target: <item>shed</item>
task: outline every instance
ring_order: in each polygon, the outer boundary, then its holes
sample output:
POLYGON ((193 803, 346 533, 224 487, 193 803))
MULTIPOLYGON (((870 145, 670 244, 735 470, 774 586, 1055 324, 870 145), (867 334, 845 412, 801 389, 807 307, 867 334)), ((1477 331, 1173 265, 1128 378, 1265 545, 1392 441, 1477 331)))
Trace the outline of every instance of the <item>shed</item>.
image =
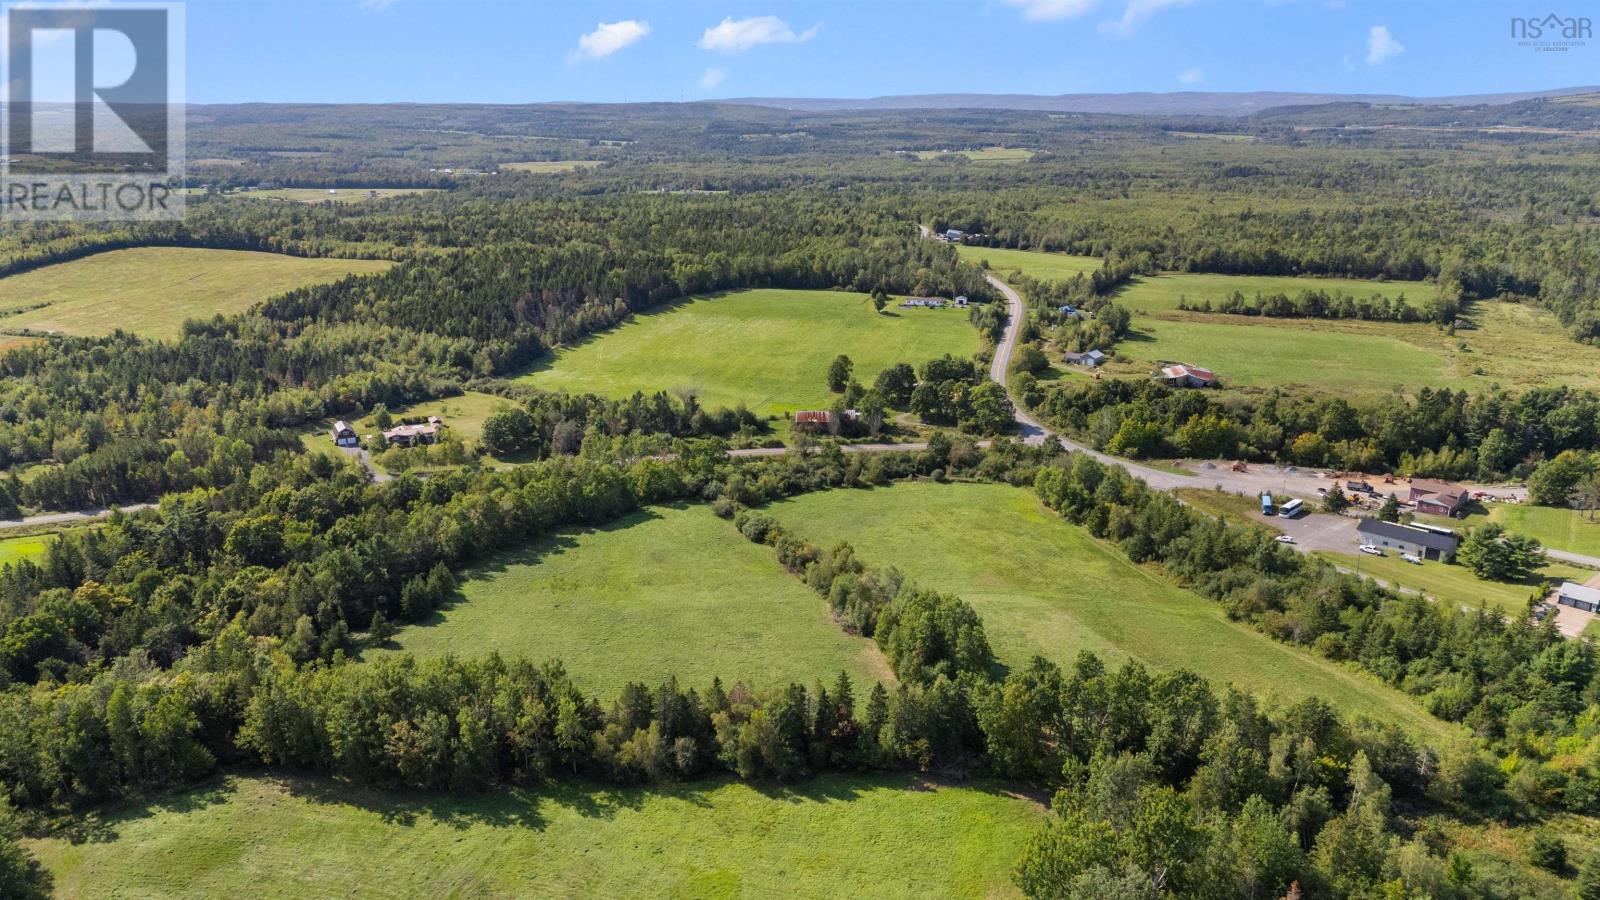
POLYGON ((1171 387, 1210 387, 1219 385, 1218 379, 1210 370, 1185 364, 1175 364, 1161 368, 1160 379, 1171 387))
POLYGON ((1571 582, 1564 582, 1557 590, 1557 600, 1559 604, 1575 608, 1587 612, 1595 612, 1600 609, 1600 590, 1571 582))
POLYGON ((337 420, 332 427, 331 434, 335 446, 344 447, 356 447, 359 443, 357 433, 349 423, 343 420, 337 420))

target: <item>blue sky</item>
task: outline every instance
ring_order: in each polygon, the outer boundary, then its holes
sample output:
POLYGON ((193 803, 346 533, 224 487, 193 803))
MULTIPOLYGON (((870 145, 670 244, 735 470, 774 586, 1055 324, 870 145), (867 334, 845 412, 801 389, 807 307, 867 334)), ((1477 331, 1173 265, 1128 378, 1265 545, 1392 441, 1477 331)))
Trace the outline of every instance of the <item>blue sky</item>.
MULTIPOLYGON (((690 100, 746 96, 862 97, 886 94, 957 92, 1056 93, 1203 90, 1283 90, 1428 95, 1529 90, 1600 82, 1600 40, 1563 52, 1538 52, 1511 39, 1509 17, 1523 6, 1469 2, 1322 0, 836 0, 805 2, 547 0, 190 0, 187 6, 189 102, 296 101, 359 102, 489 102, 690 100)), ((1573 0, 1555 0, 1551 11, 1567 16, 1600 14, 1573 0)))

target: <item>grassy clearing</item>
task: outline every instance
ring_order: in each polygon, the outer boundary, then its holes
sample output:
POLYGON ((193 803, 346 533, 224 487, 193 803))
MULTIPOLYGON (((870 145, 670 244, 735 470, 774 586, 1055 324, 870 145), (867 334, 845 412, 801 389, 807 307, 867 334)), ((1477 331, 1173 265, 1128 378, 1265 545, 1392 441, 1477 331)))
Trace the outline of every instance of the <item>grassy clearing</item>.
POLYGON ((643 790, 566 783, 537 791, 498 792, 469 797, 405 795, 353 789, 327 779, 238 777, 114 812, 90 823, 102 838, 75 844, 56 838, 28 841, 29 849, 52 871, 59 897, 328 897, 391 898, 612 896, 617 897, 1014 897, 1010 869, 1043 811, 989 783, 927 789, 905 777, 821 777, 793 786, 757 788, 718 780, 643 790))
POLYGON ((500 163, 498 167, 502 170, 541 174, 563 173, 581 169, 598 167, 604 163, 599 160, 564 160, 562 161, 527 161, 500 163))
POLYGON ((975 264, 987 260, 993 270, 1000 273, 1019 271, 1030 277, 1042 280, 1066 281, 1079 274, 1087 274, 1099 270, 1103 264, 1101 258, 1034 251, 958 245, 956 250, 963 260, 975 264))
POLYGON ((1216 517, 1225 518, 1233 522, 1271 526, 1271 522, 1264 522, 1259 518, 1260 502, 1258 497, 1242 496, 1236 493, 1205 488, 1181 488, 1173 493, 1186 504, 1216 517))
POLYGON ((366 202, 370 200, 438 192, 436 188, 285 188, 279 189, 252 191, 242 195, 251 197, 309 203, 332 202, 366 202))
POLYGON ((392 265, 388 261, 308 258, 253 251, 150 247, 110 251, 0 279, 0 311, 24 309, 28 310, 0 318, 0 328, 86 335, 106 334, 117 328, 152 337, 176 336, 184 320, 242 312, 258 302, 301 286, 332 281, 349 274, 380 272, 392 265))
POLYGON ((1496 503, 1489 505, 1487 515, 1482 517, 1472 516, 1465 521, 1467 525, 1477 524, 1485 519, 1500 523, 1513 532, 1534 537, 1546 546, 1575 553, 1600 557, 1600 520, 1591 521, 1588 514, 1571 509, 1521 504, 1496 503))
POLYGON ((37 560, 45 554, 48 546, 57 536, 53 533, 41 533, 0 539, 0 567, 26 560, 37 560))
POLYGON ((1402 294, 1416 306, 1433 297, 1434 287, 1427 283, 1196 274, 1167 274, 1136 279, 1115 298, 1136 313, 1131 336, 1116 348, 1123 359, 1142 364, 1176 359, 1214 369, 1229 386, 1299 386, 1342 393, 1382 393, 1397 385, 1409 390, 1421 386, 1483 389, 1495 385, 1522 388, 1558 383, 1600 389, 1600 349, 1574 343, 1551 314, 1528 305, 1489 301, 1473 304, 1453 335, 1430 324, 1254 318, 1176 310, 1181 297, 1193 304, 1208 299, 1214 302, 1236 290, 1247 296, 1321 288, 1365 297, 1377 292, 1393 298, 1402 294))
POLYGON ((1131 657, 1156 668, 1189 668, 1216 682, 1231 682, 1249 691, 1287 701, 1319 695, 1347 710, 1401 723, 1429 737, 1454 733, 1449 726, 1425 714, 1411 699, 1351 670, 1277 642, 1225 618, 1217 606, 1128 561, 1121 554, 1045 509, 1029 491, 1000 485, 914 484, 870 491, 833 491, 802 496, 774 505, 773 515, 823 546, 840 539, 850 541, 868 562, 897 566, 925 586, 958 594, 968 600, 984 619, 988 636, 1001 660, 1014 667, 1036 653, 1067 665, 1083 650, 1093 651, 1114 664, 1131 657))
POLYGON ((689 300, 637 317, 578 346, 559 351, 520 379, 538 388, 624 397, 636 392, 693 390, 706 406, 732 406, 742 403, 761 414, 808 408, 826 408, 833 400, 826 386, 826 369, 840 352, 852 357, 856 379, 869 386, 879 371, 897 362, 919 363, 947 352, 962 356, 976 352, 981 344, 964 311, 952 308, 875 311, 866 295, 842 292, 763 289, 742 291, 689 300))
POLYGON ((1136 312, 1176 311, 1180 298, 1186 298, 1191 305, 1210 299, 1213 305, 1236 290, 1251 300, 1258 292, 1263 295, 1281 293, 1293 296, 1304 290, 1338 291, 1361 298, 1381 294, 1392 299, 1403 293, 1411 306, 1418 307, 1436 294, 1434 285, 1426 282, 1379 281, 1351 279, 1273 276, 1247 276, 1195 273, 1165 273, 1161 275, 1138 277, 1115 294, 1116 301, 1136 312))
POLYGON ((1035 151, 1021 148, 988 147, 972 150, 949 151, 945 150, 925 150, 913 151, 918 160, 929 160, 948 155, 957 155, 965 157, 973 162, 986 163, 1013 164, 1024 162, 1033 158, 1035 151))
POLYGON ((1360 573, 1381 579, 1392 586, 1418 590, 1439 600, 1470 608, 1482 605, 1512 615, 1522 615, 1532 592, 1543 585, 1547 579, 1584 581, 1594 575, 1595 571, 1560 563, 1550 563, 1535 576, 1520 582, 1497 582, 1480 579, 1464 566, 1430 561, 1417 565, 1402 561, 1395 556, 1379 557, 1362 556, 1358 558, 1349 555, 1320 552, 1316 554, 1346 569, 1359 569, 1360 573))
POLYGON ((400 649, 422 655, 499 653, 540 661, 559 657, 582 687, 609 698, 629 679, 654 683, 671 673, 687 686, 704 687, 717 675, 730 685, 736 678, 758 687, 833 678, 842 669, 858 680, 890 680, 882 656, 871 641, 847 635, 829 619, 825 602, 778 566, 771 550, 750 543, 705 506, 653 508, 599 529, 567 532, 506 555, 467 574, 462 599, 429 622, 404 629, 396 638, 400 649))

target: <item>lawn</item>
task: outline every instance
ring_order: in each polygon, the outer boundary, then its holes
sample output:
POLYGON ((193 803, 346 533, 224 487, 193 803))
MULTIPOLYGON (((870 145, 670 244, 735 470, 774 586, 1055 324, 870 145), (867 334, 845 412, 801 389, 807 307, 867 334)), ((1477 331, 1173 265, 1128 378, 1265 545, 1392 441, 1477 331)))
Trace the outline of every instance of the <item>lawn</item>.
POLYGON ((1134 566, 1113 547, 1101 543, 1043 507, 1030 491, 1001 485, 939 485, 930 483, 871 490, 840 490, 806 495, 776 504, 771 511, 780 520, 822 545, 848 539, 868 563, 896 566, 924 586, 961 595, 974 606, 1001 661, 1014 667, 1037 653, 1066 666, 1083 650, 1093 651, 1114 664, 1132 658, 1156 668, 1188 668, 1216 682, 1231 682, 1246 690, 1287 701, 1317 694, 1349 711, 1404 724, 1431 737, 1452 733, 1450 727, 1424 713, 1413 701, 1359 673, 1272 640, 1226 618, 1216 605, 1177 587, 1159 574, 1134 566))
POLYGON ((889 677, 881 654, 870 641, 845 634, 828 616, 826 603, 778 565, 772 550, 749 542, 704 506, 653 508, 599 529, 567 532, 503 556, 467 574, 462 599, 426 623, 405 628, 397 637, 398 648, 422 655, 499 653, 538 661, 560 658, 582 688, 609 699, 630 679, 654 684, 674 673, 683 685, 704 688, 717 675, 728 685, 741 678, 756 688, 833 678, 842 669, 859 681, 889 677))
POLYGON ((77 844, 57 837, 26 842, 54 876, 57 897, 351 897, 360 898, 571 897, 1015 897, 1010 871, 1025 841, 1043 814, 1038 805, 986 782, 929 789, 905 776, 823 777, 793 785, 756 787, 716 780, 647 789, 561 784, 535 791, 502 791, 462 797, 388 793, 351 788, 325 778, 240 776, 121 809, 85 824, 95 837, 77 844))
POLYGON ((502 170, 541 174, 563 173, 585 168, 599 167, 604 162, 599 160, 563 160, 561 161, 527 161, 499 163, 498 168, 502 170))
POLYGON ((1186 504, 1215 517, 1224 518, 1236 523, 1263 525, 1276 528, 1271 523, 1262 521, 1259 517, 1261 507, 1259 497, 1240 495, 1236 493, 1205 488, 1181 488, 1173 493, 1186 504))
POLYGON ((1347 569, 1359 569, 1360 573, 1378 578, 1393 586, 1419 590, 1437 600, 1471 608, 1483 605, 1511 615, 1522 615, 1526 610, 1526 603, 1532 591, 1547 579, 1570 580, 1581 583, 1597 574, 1592 570, 1556 562, 1548 564, 1537 575, 1522 582, 1498 582, 1481 579, 1464 566, 1431 561, 1418 565, 1406 562, 1393 555, 1383 557, 1359 556, 1318 552, 1317 555, 1347 569))
POLYGON ((302 286, 333 281, 348 274, 379 272, 392 265, 386 261, 295 257, 265 252, 183 248, 150 247, 109 251, 74 261, 56 264, 0 279, 0 328, 86 335, 106 334, 118 327, 148 337, 175 337, 186 319, 242 312, 262 300, 302 286), (7 316, 5 310, 27 310, 7 316))
POLYGON ((1036 279, 1051 281, 1066 281, 1079 274, 1087 274, 1099 270, 1104 263, 1100 258, 1046 252, 958 245, 956 250, 963 260, 975 264, 987 260, 992 270, 999 273, 1017 271, 1036 279))
POLYGON ((556 352, 518 380, 546 390, 594 393, 619 399, 638 392, 693 390, 706 407, 745 405, 759 414, 829 406, 833 398, 826 386, 826 371, 834 357, 842 353, 853 359, 856 380, 870 386, 879 371, 897 362, 917 364, 949 352, 963 357, 978 351, 981 342, 965 311, 953 308, 874 311, 868 296, 848 292, 758 289, 691 299, 636 317, 579 345, 556 352))
POLYGON ((1571 509, 1522 504, 1494 503, 1488 505, 1488 519, 1502 524, 1510 531, 1536 538, 1546 546, 1575 553, 1600 557, 1600 520, 1591 521, 1588 514, 1571 509))
POLYGON ((1033 150, 1021 148, 987 147, 981 149, 952 151, 948 150, 925 150, 913 151, 918 160, 929 160, 948 155, 961 155, 974 162, 985 163, 1014 164, 1030 160, 1036 154, 1033 150))

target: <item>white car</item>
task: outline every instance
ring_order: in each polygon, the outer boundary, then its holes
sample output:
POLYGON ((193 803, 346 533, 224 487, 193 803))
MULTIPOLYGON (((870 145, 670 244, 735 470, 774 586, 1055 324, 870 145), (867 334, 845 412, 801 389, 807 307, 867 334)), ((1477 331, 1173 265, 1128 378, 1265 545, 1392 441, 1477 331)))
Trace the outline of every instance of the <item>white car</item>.
POLYGON ((1296 540, 1290 535, 1278 535, 1275 539, 1278 543, 1285 544, 1295 544, 1296 540))
POLYGON ((1405 562, 1418 565, 1422 564, 1421 558, 1413 554, 1405 553, 1407 554, 1401 554, 1400 558, 1405 562))
POLYGON ((1381 557, 1386 556, 1385 552, 1381 549, 1373 545, 1360 545, 1359 551, 1366 554, 1381 557))

